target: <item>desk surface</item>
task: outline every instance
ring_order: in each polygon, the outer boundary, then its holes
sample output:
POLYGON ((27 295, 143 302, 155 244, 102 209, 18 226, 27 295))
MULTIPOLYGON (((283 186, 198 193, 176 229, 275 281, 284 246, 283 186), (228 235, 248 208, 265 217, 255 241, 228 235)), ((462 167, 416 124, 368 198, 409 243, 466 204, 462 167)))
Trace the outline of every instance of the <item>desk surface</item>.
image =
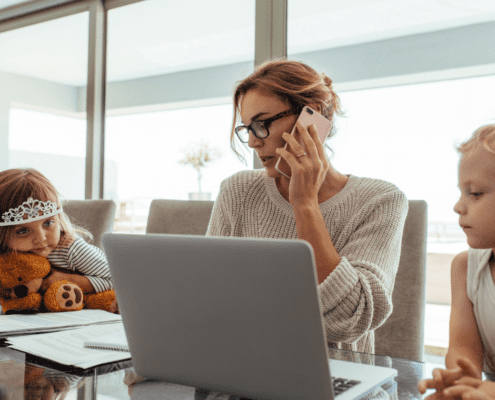
MULTIPOLYGON (((127 387, 124 383, 125 370, 132 367, 131 360, 106 365, 86 370, 77 370, 7 348, 3 347, 0 350, 0 398, 12 400, 31 399, 53 399, 57 398, 56 394, 66 392, 66 399, 88 400, 93 399, 105 400, 130 399, 127 387)), ((420 399, 421 396, 417 390, 417 383, 424 377, 431 376, 432 365, 430 364, 383 356, 378 356, 341 350, 330 350, 330 357, 336 359, 383 366, 398 369, 398 375, 393 383, 387 383, 370 398, 383 399, 420 399)), ((168 393, 163 398, 174 400, 192 400, 194 395, 194 388, 160 382, 145 382, 136 386, 133 395, 133 399, 140 398, 141 394, 159 391, 168 393)))

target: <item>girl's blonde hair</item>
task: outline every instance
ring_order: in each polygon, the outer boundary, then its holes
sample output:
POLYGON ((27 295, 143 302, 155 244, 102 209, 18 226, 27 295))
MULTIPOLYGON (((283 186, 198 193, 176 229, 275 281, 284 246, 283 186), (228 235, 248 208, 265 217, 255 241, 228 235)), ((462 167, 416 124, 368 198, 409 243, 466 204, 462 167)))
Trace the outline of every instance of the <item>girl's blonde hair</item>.
MULTIPOLYGON (((30 197, 44 202, 49 200, 55 203, 60 207, 61 205, 60 195, 53 185, 45 176, 35 169, 27 168, 29 169, 11 169, 0 172, 0 215, 12 208, 17 208, 30 197)), ((65 213, 58 214, 61 230, 61 236, 60 245, 75 239, 77 234, 89 241, 93 239, 91 233, 81 227, 73 226, 65 213)), ((0 254, 4 254, 9 252, 8 244, 16 225, 9 226, 0 226, 0 254)))
POLYGON ((468 140, 464 142, 457 146, 457 151, 462 154, 466 154, 482 145, 487 150, 495 155, 495 124, 489 124, 481 127, 476 130, 468 140))
POLYGON ((250 90, 256 90, 266 94, 274 95, 294 109, 302 108, 307 105, 317 110, 332 123, 332 128, 328 138, 334 135, 334 115, 343 115, 340 104, 340 99, 333 89, 332 80, 323 73, 319 73, 304 63, 286 60, 272 60, 258 66, 252 74, 238 83, 234 90, 233 100, 234 110, 233 121, 231 133, 231 147, 241 160, 246 161, 236 148, 235 129, 238 122, 242 97, 250 90))

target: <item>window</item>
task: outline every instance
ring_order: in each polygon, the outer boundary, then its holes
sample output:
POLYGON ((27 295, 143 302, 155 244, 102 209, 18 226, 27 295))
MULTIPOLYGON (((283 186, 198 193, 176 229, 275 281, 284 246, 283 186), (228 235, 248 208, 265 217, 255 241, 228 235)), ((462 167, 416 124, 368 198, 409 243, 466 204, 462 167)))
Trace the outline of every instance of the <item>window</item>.
POLYGON ((84 189, 86 136, 85 106, 80 104, 81 87, 85 87, 87 79, 88 12, 77 14, 1 33, 0 34, 0 88, 2 95, 0 102, 0 170, 21 167, 33 167, 46 175, 66 199, 84 199, 84 189))
POLYGON ((116 167, 116 181, 106 181, 105 196, 114 199, 118 205, 118 212, 114 230, 132 232, 144 232, 150 203, 155 198, 161 198, 185 200, 192 199, 215 199, 218 193, 221 181, 230 175, 240 170, 252 168, 253 157, 251 152, 244 152, 248 165, 241 163, 231 150, 229 141, 232 113, 232 104, 189 108, 158 112, 108 117, 106 124, 106 163, 112 162, 116 167), (188 152, 206 143, 213 151, 213 159, 201 171, 200 183, 198 181, 198 172, 190 165, 180 163, 188 152), (202 196, 198 196, 200 184, 202 196))
POLYGON ((464 141, 481 125, 495 122, 495 115, 493 111, 495 76, 493 56, 488 60, 486 55, 491 54, 495 29, 495 3, 477 0, 467 3, 455 0, 435 1, 416 0, 407 2, 383 0, 356 0, 345 2, 315 0, 309 1, 289 0, 288 21, 288 58, 305 62, 320 72, 325 72, 333 81, 336 92, 340 97, 347 116, 338 120, 339 131, 328 143, 335 153, 331 160, 339 172, 384 179, 395 184, 411 199, 425 199, 428 204, 428 228, 426 301, 433 306, 426 309, 426 345, 447 347, 450 297, 450 265, 454 255, 468 248, 463 232, 458 226, 453 207, 458 198, 457 179, 458 155, 454 148, 456 142, 464 141))
POLYGON ((215 199, 222 180, 241 169, 252 168, 252 153, 246 152, 247 166, 239 162, 230 149, 230 135, 232 120, 232 89, 235 83, 252 73, 254 61, 254 24, 255 0, 207 2, 193 0, 177 3, 151 0, 109 10, 108 35, 106 147, 105 151, 106 163, 116 161, 117 182, 105 182, 105 197, 113 199, 118 206, 115 230, 131 232, 144 232, 150 203, 153 198, 186 199, 215 199), (209 146, 222 155, 201 169, 201 182, 192 166, 179 164, 187 152, 202 145, 209 146))

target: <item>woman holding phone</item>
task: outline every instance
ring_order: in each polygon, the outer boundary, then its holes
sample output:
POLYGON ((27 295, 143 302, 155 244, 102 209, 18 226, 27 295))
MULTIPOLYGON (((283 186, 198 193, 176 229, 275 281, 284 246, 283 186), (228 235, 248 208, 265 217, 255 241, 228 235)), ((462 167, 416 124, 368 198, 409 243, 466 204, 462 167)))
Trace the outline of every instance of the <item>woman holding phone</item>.
POLYGON ((336 170, 329 161, 315 125, 305 126, 296 121, 303 108, 307 106, 319 113, 329 121, 330 131, 327 140, 332 136, 335 115, 341 114, 339 98, 333 89, 331 79, 299 61, 275 60, 261 65, 249 76, 237 85, 234 92, 234 118, 231 136, 231 144, 234 152, 241 141, 256 152, 263 165, 263 169, 241 171, 224 180, 214 205, 207 235, 266 238, 303 239, 310 243, 314 251, 319 286, 318 291, 322 303, 328 346, 374 354, 374 330, 384 322, 392 311, 392 291, 399 261, 403 227, 408 209, 408 203, 404 193, 392 184, 381 180, 346 175, 336 170), (290 178, 280 173, 277 167, 279 156, 286 161, 291 171, 290 178))
MULTIPOLYGON (((275 60, 261 65, 249 76, 237 85, 234 92, 234 115, 231 136, 231 147, 242 158, 236 147, 242 142, 254 150, 263 164, 263 169, 241 171, 224 180, 213 208, 207 235, 265 238, 302 239, 310 243, 314 250, 318 279, 318 290, 322 305, 326 332, 329 347, 374 354, 374 330, 384 322, 392 311, 392 291, 399 261, 403 227, 408 209, 407 198, 397 187, 385 181, 342 174, 334 168, 326 155, 321 138, 329 140, 333 133, 334 116, 341 114, 340 101, 333 89, 331 79, 299 61, 275 60), (313 124, 296 122, 305 106, 320 114, 313 124), (322 116, 326 118, 328 127, 318 122, 322 116), (281 158, 287 163, 290 171, 285 171, 281 158), (319 133, 315 125, 330 132, 319 133)), ((233 398, 197 388, 194 395, 196 400, 233 398)), ((129 392, 140 378, 128 373, 129 392)), ((307 116, 303 114, 300 120, 305 121, 307 116)))

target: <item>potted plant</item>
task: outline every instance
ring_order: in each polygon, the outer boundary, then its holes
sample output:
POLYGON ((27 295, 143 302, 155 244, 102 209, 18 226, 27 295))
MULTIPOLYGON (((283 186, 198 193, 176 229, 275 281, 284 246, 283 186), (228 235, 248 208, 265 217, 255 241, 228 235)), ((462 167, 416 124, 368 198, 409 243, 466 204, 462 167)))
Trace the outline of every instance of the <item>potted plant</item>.
POLYGON ((207 164, 217 159, 221 156, 221 152, 217 149, 212 147, 206 142, 202 142, 183 152, 185 153, 184 158, 179 161, 180 164, 192 166, 197 172, 198 186, 198 192, 189 193, 189 200, 210 200, 210 193, 203 193, 201 187, 202 173, 207 164))

